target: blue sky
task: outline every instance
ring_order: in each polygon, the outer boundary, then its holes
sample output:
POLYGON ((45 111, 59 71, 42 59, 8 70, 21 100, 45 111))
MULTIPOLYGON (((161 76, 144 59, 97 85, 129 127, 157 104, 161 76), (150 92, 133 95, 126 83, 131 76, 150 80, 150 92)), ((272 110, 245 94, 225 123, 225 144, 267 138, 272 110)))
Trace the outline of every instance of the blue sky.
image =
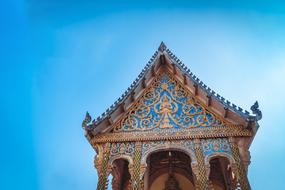
POLYGON ((201 1, 174 2, 166 1, 148 1, 132 3, 125 1, 120 3, 99 1, 77 0, 44 0, 34 1, 13 0, 4 2, 0 12, 1 30, 0 77, 1 91, 0 95, 1 141, 2 149, 0 159, 1 166, 0 175, 0 189, 59 190, 65 189, 72 190, 96 188, 97 176, 93 164, 94 152, 84 136, 81 123, 87 109, 94 118, 99 115, 118 98, 136 77, 154 52, 162 40, 195 74, 214 90, 239 106, 249 109, 255 100, 259 100, 263 118, 260 123, 260 128, 251 147, 252 162, 249 169, 249 178, 253 189, 261 190, 269 189, 282 190, 285 173, 284 111, 285 101, 285 4, 280 1, 240 1, 236 2, 224 1, 213 2, 201 1))

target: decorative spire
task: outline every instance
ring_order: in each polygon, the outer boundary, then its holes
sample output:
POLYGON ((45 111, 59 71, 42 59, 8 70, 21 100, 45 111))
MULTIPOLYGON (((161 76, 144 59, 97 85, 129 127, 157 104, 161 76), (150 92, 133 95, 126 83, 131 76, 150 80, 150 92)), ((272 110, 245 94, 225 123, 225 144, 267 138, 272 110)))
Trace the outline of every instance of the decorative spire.
POLYGON ((159 49, 158 47, 158 51, 162 52, 166 50, 167 47, 166 46, 163 41, 160 43, 159 49))
POLYGON ((262 118, 262 112, 260 111, 258 101, 256 101, 251 107, 252 113, 256 115, 256 119, 259 120, 262 118))
POLYGON ((87 111, 84 119, 82 123, 82 127, 85 129, 87 129, 87 127, 90 123, 92 119, 89 113, 87 112, 89 111, 87 111))

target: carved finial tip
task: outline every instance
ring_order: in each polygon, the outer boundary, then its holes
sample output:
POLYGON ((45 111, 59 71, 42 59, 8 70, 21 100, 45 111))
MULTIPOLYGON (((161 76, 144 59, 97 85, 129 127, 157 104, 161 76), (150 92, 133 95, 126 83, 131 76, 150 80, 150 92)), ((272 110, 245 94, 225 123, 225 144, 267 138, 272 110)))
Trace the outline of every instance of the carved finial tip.
POLYGON ((251 107, 252 113, 256 115, 256 120, 260 120, 262 117, 262 112, 260 111, 258 101, 256 101, 251 107))
POLYGON ((87 111, 84 119, 82 123, 82 126, 85 130, 87 127, 89 123, 90 125, 90 123, 92 119, 88 111, 87 111))
POLYGON ((160 43, 159 49, 158 47, 158 51, 162 52, 166 50, 167 47, 166 46, 163 41, 160 43))
POLYGON ((258 101, 254 101, 256 102, 251 106, 251 110, 254 111, 258 109, 259 107, 258 101))

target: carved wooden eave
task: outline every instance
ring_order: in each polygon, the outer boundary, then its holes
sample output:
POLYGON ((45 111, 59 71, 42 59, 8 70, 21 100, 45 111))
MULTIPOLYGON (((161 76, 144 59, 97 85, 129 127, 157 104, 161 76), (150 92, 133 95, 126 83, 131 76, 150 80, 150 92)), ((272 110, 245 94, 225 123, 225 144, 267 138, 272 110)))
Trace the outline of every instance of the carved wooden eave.
POLYGON ((130 133, 118 132, 120 133, 114 133, 98 134, 95 138, 91 139, 91 144, 101 143, 106 142, 120 142, 137 141, 141 141, 170 140, 181 140, 201 138, 214 138, 231 137, 229 136, 236 137, 234 136, 250 137, 252 136, 252 132, 238 127, 233 130, 230 128, 226 128, 227 127, 220 129, 221 128, 202 129, 180 130, 179 132, 169 131, 165 131, 161 133, 155 133, 147 131, 146 132, 130 133))
MULTIPOLYGON (((166 48, 165 44, 162 42, 159 47, 138 77, 118 100, 99 117, 95 120, 91 121, 91 116, 87 113, 86 117, 83 122, 83 127, 86 132, 86 136, 91 144, 109 141, 133 141, 138 140, 142 141, 164 139, 181 139, 221 137, 240 136, 249 137, 248 146, 249 146, 258 128, 258 124, 257 121, 261 119, 261 113, 256 102, 251 108, 253 115, 232 103, 227 100, 208 87, 187 68, 170 50, 166 48), (176 81, 177 81, 184 86, 195 100, 204 107, 230 125, 234 126, 233 129, 223 129, 213 133, 207 133, 205 129, 191 129, 191 132, 182 131, 178 133, 169 132, 165 132, 156 136, 148 134, 151 132, 141 132, 134 135, 130 133, 110 133, 114 126, 132 107, 154 80, 157 75, 162 73, 168 73, 174 77, 176 81)), ((215 129, 210 130, 215 131, 215 129)))

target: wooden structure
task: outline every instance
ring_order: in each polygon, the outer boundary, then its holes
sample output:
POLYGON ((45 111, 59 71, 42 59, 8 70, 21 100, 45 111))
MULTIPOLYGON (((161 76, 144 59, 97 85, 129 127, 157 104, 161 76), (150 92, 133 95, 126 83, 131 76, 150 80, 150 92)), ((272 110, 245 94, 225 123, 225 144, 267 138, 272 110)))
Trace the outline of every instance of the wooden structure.
POLYGON ((193 189, 202 190, 251 190, 247 175, 247 171, 250 160, 249 148, 258 128, 257 121, 261 119, 261 112, 258 108, 257 101, 251 108, 252 114, 231 103, 208 87, 191 72, 162 42, 158 49, 138 77, 121 97, 101 116, 92 121, 91 116, 87 113, 82 125, 86 132, 86 137, 97 153, 94 160, 95 166, 98 172, 98 181, 97 190, 107 190, 109 174, 113 176, 111 183, 112 189, 117 190, 129 189, 140 190, 189 190, 193 189))

